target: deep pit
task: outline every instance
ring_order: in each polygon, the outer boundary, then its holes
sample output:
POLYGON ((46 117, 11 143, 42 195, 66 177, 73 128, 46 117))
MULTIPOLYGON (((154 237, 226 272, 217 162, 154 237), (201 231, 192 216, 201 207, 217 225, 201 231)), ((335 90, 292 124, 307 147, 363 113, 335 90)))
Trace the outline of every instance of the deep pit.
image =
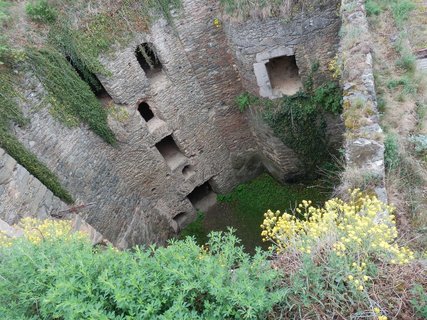
POLYGON ((217 195, 212 191, 207 183, 195 189, 189 197, 198 212, 197 218, 180 232, 180 239, 189 236, 194 236, 200 245, 208 241, 208 234, 212 231, 227 231, 230 227, 234 229, 236 234, 247 252, 254 253, 256 246, 266 250, 269 245, 261 240, 261 230, 260 225, 264 218, 264 213, 268 210, 286 212, 291 213, 302 200, 312 200, 314 205, 321 206, 330 196, 331 192, 330 187, 319 181, 281 184, 268 174, 264 173, 256 178, 233 189, 229 194, 217 195))

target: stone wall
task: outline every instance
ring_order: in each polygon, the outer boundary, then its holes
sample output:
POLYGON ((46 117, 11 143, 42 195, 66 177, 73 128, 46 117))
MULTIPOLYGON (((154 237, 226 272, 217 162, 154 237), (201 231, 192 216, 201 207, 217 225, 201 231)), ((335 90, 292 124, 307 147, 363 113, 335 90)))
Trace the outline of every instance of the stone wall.
POLYGON ((2 149, 0 147, 0 231, 10 237, 20 236, 23 234, 20 229, 12 226, 20 221, 23 217, 31 217, 41 219, 51 218, 53 214, 62 218, 71 220, 73 224, 74 230, 83 231, 88 234, 93 243, 98 243, 104 240, 103 236, 88 224, 81 216, 67 210, 67 205, 58 198, 49 190, 36 178, 29 173, 26 169, 19 164, 2 149))
POLYGON ((341 79, 344 92, 343 101, 344 110, 343 117, 346 125, 345 144, 346 168, 343 183, 343 189, 350 187, 360 187, 361 181, 373 189, 381 200, 387 201, 385 189, 384 147, 382 130, 379 124, 379 120, 373 72, 371 43, 367 18, 363 0, 343 0, 341 12, 342 20, 342 34, 340 46, 340 53, 342 68, 342 75, 341 79))
MULTIPOLYGON (((339 38, 338 34, 341 23, 339 15, 339 0, 327 0, 317 2, 308 8, 301 10, 291 10, 293 16, 276 18, 269 18, 264 20, 252 19, 242 22, 224 20, 224 30, 227 35, 242 81, 245 90, 257 95, 273 98, 268 92, 272 90, 265 63, 271 57, 295 55, 296 63, 303 83, 312 75, 315 87, 333 79, 327 65, 333 60, 337 53, 339 44, 339 38), (318 63, 319 69, 313 76, 312 67, 318 63)), ((248 114, 251 130, 257 144, 264 165, 273 176, 280 181, 285 181, 301 174, 298 168, 298 159, 295 153, 278 139, 262 119, 261 110, 252 110, 248 114)), ((328 117, 327 122, 328 137, 334 147, 339 148, 342 144, 343 125, 340 117, 328 117)))
MULTIPOLYGON (((208 182, 216 193, 229 192, 234 186, 256 176, 266 168, 281 181, 296 174, 297 159, 294 153, 277 139, 255 110, 251 113, 240 113, 234 103, 234 98, 244 90, 256 91, 256 81, 252 67, 257 53, 277 47, 292 46, 303 78, 307 75, 314 61, 321 61, 321 75, 330 59, 335 55, 335 41, 339 21, 333 17, 333 5, 313 16, 297 15, 296 20, 285 23, 277 18, 264 21, 250 21, 238 26, 230 22, 218 28, 213 22, 219 14, 218 2, 194 0, 185 0, 182 12, 176 13, 172 26, 163 20, 156 21, 149 33, 136 34, 127 46, 114 48, 111 54, 105 54, 99 59, 109 72, 109 76, 97 75, 113 100, 111 110, 119 110, 120 117, 110 113, 109 124, 119 140, 116 147, 108 145, 85 126, 68 128, 52 117, 48 110, 34 108, 44 97, 44 91, 40 83, 29 74, 24 75, 22 89, 28 102, 21 107, 32 122, 25 128, 15 127, 18 139, 53 171, 76 200, 76 206, 91 205, 84 215, 84 219, 118 247, 126 247, 142 243, 162 243, 195 217, 195 209, 187 197, 196 187, 208 182), (152 43, 163 67, 161 72, 147 77, 134 55, 137 46, 144 43, 152 43), (167 137, 174 140, 179 151, 173 161, 165 159, 156 146, 167 137), (153 120, 145 121, 138 112, 138 104, 146 101, 154 114, 153 120)), ((15 214, 27 211, 24 205, 16 203, 15 214)), ((35 201, 32 196, 22 196, 23 201, 35 201)))

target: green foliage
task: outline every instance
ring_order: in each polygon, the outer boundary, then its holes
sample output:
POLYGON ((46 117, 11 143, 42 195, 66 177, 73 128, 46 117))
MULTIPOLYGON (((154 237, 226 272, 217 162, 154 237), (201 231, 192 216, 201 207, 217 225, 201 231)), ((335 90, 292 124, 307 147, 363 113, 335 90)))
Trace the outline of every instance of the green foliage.
POLYGON ((375 16, 379 15, 382 11, 381 8, 378 3, 374 0, 367 0, 365 4, 366 11, 368 16, 375 16))
POLYGON ((416 57, 411 53, 403 53, 401 57, 397 60, 396 65, 400 68, 404 69, 407 72, 414 72, 416 68, 416 57))
POLYGON ((113 144, 116 142, 114 134, 108 126, 107 119, 107 111, 103 109, 100 103, 91 90, 88 84, 83 81, 72 67, 60 53, 53 49, 42 49, 40 50, 28 49, 27 53, 29 61, 36 75, 43 84, 50 96, 49 100, 58 114, 63 118, 69 116, 77 118, 88 125, 90 129, 96 133, 108 143, 113 144))
POLYGON ((342 94, 340 89, 335 83, 328 83, 318 88, 311 92, 300 92, 292 96, 286 96, 278 100, 278 104, 272 107, 267 107, 264 113, 264 117, 275 133, 286 145, 294 150, 300 157, 306 172, 313 174, 317 167, 329 159, 328 143, 326 135, 326 123, 323 116, 327 112, 337 114, 341 113, 341 100, 342 94))
POLYGON ((406 75, 399 78, 390 80, 387 84, 388 89, 396 89, 399 87, 403 88, 402 89, 402 93, 407 95, 411 94, 415 94, 417 91, 417 85, 414 81, 410 76, 406 75))
POLYGON ((396 23, 399 28, 403 28, 403 23, 407 20, 410 12, 416 8, 415 4, 414 4, 413 0, 367 0, 365 5, 368 16, 376 16, 385 10, 390 10, 396 23))
POLYGON ((69 240, 61 239, 46 239, 39 244, 34 244, 27 240, 18 240, 10 248, 0 247, 0 264, 2 281, 0 281, 0 318, 5 319, 221 319, 263 319, 276 303, 282 299, 283 293, 278 287, 278 272, 271 268, 266 254, 259 252, 252 257, 245 253, 239 245, 239 241, 231 232, 225 233, 212 232, 206 248, 198 246, 192 238, 181 241, 171 241, 168 247, 164 248, 151 247, 147 249, 139 248, 120 252, 110 247, 104 250, 95 250, 88 241, 75 237, 69 240))
POLYGON ((26 4, 25 11, 26 9, 26 13, 30 18, 30 19, 37 22, 48 23, 53 23, 57 18, 57 13, 55 9, 51 6, 50 5, 47 0, 36 0, 26 4))
POLYGON ((205 217, 205 214, 201 211, 197 211, 197 215, 196 219, 187 226, 181 231, 179 235, 179 239, 184 239, 189 236, 192 236, 196 240, 199 245, 201 245, 205 244, 208 240, 207 234, 204 230, 203 226, 203 222, 205 217))
POLYGON ((34 154, 27 150, 17 138, 9 132, 9 126, 13 123, 23 126, 28 122, 23 115, 16 101, 18 94, 14 89, 12 77, 5 71, 0 70, 0 111, 1 115, 0 120, 0 147, 6 150, 6 152, 38 179, 58 197, 68 203, 72 203, 73 199, 65 189, 61 185, 58 178, 41 162, 37 158, 34 154))
POLYGON ((419 135, 410 136, 409 141, 414 144, 415 148, 415 150, 418 154, 423 156, 426 155, 427 155, 427 136, 419 134, 419 135))
POLYGON ((416 7, 412 0, 393 0, 391 5, 393 16, 395 20, 398 27, 402 27, 404 22, 408 19, 409 15, 410 12, 416 8, 416 7))
POLYGON ((417 315, 422 319, 427 319, 427 293, 425 289, 420 285, 415 285, 413 289, 411 290, 414 297, 410 302, 411 302, 412 306, 416 311, 417 315))
POLYGON ((252 105, 256 104, 259 102, 259 98, 248 93, 249 92, 245 92, 236 97, 236 104, 240 112, 243 112, 252 105))
POLYGON ((391 170, 395 168, 399 165, 400 159, 399 155, 398 142, 396 135, 392 134, 387 134, 384 143, 385 148, 384 153, 384 157, 385 165, 388 170, 391 170))

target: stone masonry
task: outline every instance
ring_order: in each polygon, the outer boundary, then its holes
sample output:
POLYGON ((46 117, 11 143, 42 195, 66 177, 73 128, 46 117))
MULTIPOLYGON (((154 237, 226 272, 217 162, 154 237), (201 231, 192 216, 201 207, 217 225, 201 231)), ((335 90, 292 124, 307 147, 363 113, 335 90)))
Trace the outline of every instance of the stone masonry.
MULTIPOLYGON (((92 204, 84 213, 84 219, 114 244, 122 248, 143 243, 163 243, 194 218, 196 211, 187 196, 197 187, 207 182, 216 193, 228 192, 238 184, 254 177, 266 169, 282 181, 297 173, 298 160, 292 150, 285 146, 262 121, 258 110, 241 113, 234 104, 235 97, 245 90, 259 94, 259 89, 254 70, 255 58, 277 48, 292 48, 302 80, 306 79, 313 63, 320 62, 320 72, 315 81, 319 83, 328 78, 327 64, 336 55, 340 20, 337 14, 337 0, 329 0, 305 13, 297 14, 288 21, 275 18, 237 23, 224 20, 219 28, 212 21, 221 14, 218 1, 200 0, 183 0, 183 11, 175 13, 173 25, 159 19, 148 33, 135 34, 133 40, 124 47, 118 47, 99 58, 110 74, 97 75, 114 102, 114 108, 125 115, 120 117, 110 115, 109 122, 118 139, 117 147, 109 146, 83 125, 72 128, 65 127, 50 115, 47 109, 36 110, 33 106, 38 104, 45 94, 41 84, 30 75, 26 75, 23 86, 28 104, 23 105, 24 112, 32 119, 28 128, 15 128, 18 138, 54 172, 76 200, 76 205, 92 204), (160 72, 148 78, 135 57, 136 46, 151 42, 163 67, 160 72), (138 105, 142 102, 147 103, 155 116, 146 122, 138 112, 138 105), (166 140, 175 145, 166 146, 166 152, 158 146, 166 140)), ((29 211, 35 215, 56 209, 53 205, 38 207, 32 195, 21 193, 19 203, 3 209, 2 215, 9 214, 17 217, 29 211)), ((2 203, 12 203, 13 199, 9 196, 2 203)))

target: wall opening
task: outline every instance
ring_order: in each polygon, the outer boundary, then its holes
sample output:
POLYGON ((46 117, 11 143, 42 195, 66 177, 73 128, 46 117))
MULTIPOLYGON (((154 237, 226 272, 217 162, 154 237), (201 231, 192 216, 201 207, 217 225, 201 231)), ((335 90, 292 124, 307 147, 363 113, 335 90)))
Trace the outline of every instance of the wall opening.
POLYGON ((82 65, 78 63, 75 62, 71 57, 67 55, 66 60, 68 61, 78 74, 82 80, 86 82, 89 86, 92 92, 96 95, 98 99, 103 100, 107 100, 111 101, 112 99, 96 75, 88 70, 82 65))
POLYGON ((187 165, 183 168, 182 173, 185 179, 188 179, 195 174, 195 172, 193 166, 189 165, 187 165))
POLYGON ((162 65, 159 59, 154 46, 152 43, 143 43, 136 48, 135 53, 137 59, 141 67, 145 73, 148 78, 152 77, 161 72, 162 68, 162 65))
POLYGON ((193 190, 187 197, 194 207, 198 210, 205 212, 216 203, 216 195, 213 191, 208 181, 203 184, 193 189, 193 190))
POLYGON ((151 109, 149 105, 145 102, 141 102, 138 107, 138 110, 143 119, 147 122, 154 118, 154 114, 151 109))
POLYGON ((181 212, 179 213, 173 217, 173 219, 176 223, 177 224, 177 228, 176 232, 178 232, 184 228, 188 222, 188 214, 184 212, 181 212))
POLYGON ((183 164, 187 159, 183 153, 179 149, 171 135, 169 135, 156 144, 155 146, 158 150, 165 160, 168 166, 173 170, 183 164))
POLYGON ((302 88, 302 84, 301 79, 299 73, 299 69, 296 63, 295 55, 290 56, 283 56, 272 58, 266 63, 266 67, 272 88, 273 94, 277 96, 283 95, 292 95, 298 92, 302 88))

